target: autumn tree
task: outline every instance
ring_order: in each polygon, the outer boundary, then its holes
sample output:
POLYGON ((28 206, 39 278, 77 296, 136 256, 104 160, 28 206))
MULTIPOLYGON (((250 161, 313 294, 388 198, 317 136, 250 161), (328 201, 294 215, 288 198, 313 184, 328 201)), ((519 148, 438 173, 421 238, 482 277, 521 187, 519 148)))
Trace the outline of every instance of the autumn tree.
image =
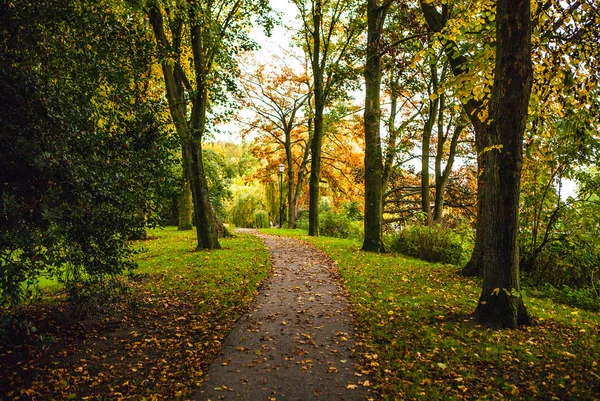
MULTIPOLYGON (((268 15, 270 8, 265 0, 239 0, 232 2, 162 2, 153 0, 148 3, 146 10, 158 46, 166 93, 172 119, 180 138, 182 149, 184 167, 191 186, 196 223, 197 249, 211 249, 220 248, 217 235, 215 214, 211 205, 202 152, 202 143, 211 122, 209 114, 216 103, 223 100, 223 91, 231 82, 232 75, 236 72, 235 53, 240 50, 251 50, 254 46, 247 36, 252 16, 262 13, 268 15), (188 67, 188 60, 191 60, 192 72, 188 67)), ((267 27, 271 26, 268 18, 258 18, 267 27)))
POLYGON ((354 74, 355 59, 350 51, 355 44, 362 29, 362 24, 357 11, 357 6, 354 1, 310 0, 292 0, 299 12, 299 16, 302 22, 302 28, 300 33, 302 45, 308 55, 312 71, 313 85, 314 119, 313 132, 311 144, 311 164, 309 184, 309 235, 314 236, 318 235, 319 203, 320 194, 319 185, 321 177, 321 152, 324 136, 323 121, 325 109, 330 103, 332 99, 340 96, 343 92, 342 88, 350 83, 350 79, 354 74))
POLYGON ((287 180, 288 228, 294 228, 297 215, 297 209, 307 171, 311 136, 307 133, 308 127, 307 115, 304 111, 311 89, 308 76, 304 73, 297 73, 290 66, 284 65, 280 68, 270 68, 260 64, 256 70, 245 74, 242 78, 240 97, 239 101, 245 108, 253 113, 252 117, 243 122, 245 127, 244 132, 254 133, 258 131, 279 147, 284 149, 287 180))

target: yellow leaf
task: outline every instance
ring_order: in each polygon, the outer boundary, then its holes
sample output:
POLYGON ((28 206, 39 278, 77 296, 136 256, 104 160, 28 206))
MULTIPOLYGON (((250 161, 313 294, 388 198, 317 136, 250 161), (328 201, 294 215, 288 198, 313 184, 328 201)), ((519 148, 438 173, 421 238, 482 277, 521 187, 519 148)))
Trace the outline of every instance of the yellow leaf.
POLYGON ((491 295, 495 295, 498 296, 500 291, 500 288, 494 288, 491 295))

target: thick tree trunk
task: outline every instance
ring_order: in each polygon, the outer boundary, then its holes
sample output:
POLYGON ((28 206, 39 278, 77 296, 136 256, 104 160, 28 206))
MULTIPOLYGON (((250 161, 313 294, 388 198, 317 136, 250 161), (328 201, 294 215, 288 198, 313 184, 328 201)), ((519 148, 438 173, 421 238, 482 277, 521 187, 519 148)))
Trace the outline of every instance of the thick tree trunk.
POLYGON ((484 171, 485 181, 482 215, 485 228, 483 263, 484 268, 482 292, 475 312, 476 320, 491 328, 515 328, 521 324, 531 324, 530 319, 522 298, 519 275, 518 220, 523 138, 526 123, 532 80, 530 0, 497 0, 496 54, 495 77, 489 108, 490 128, 486 148, 483 155, 485 167, 484 171))
POLYGON ((384 251, 382 231, 383 213, 383 159, 381 147, 380 126, 381 113, 380 106, 381 64, 381 34, 389 4, 383 8, 378 5, 376 0, 368 0, 368 22, 367 55, 364 77, 366 89, 364 118, 365 140, 365 197, 364 240, 362 248, 364 251, 379 252, 384 251))
POLYGON ((312 63, 315 106, 314 125, 314 130, 311 145, 311 171, 309 181, 309 224, 308 235, 313 236, 319 236, 319 213, 320 191, 321 152, 323 132, 324 97, 323 88, 323 66, 321 65, 320 54, 321 21, 322 17, 321 2, 318 0, 313 11, 313 46, 312 63))

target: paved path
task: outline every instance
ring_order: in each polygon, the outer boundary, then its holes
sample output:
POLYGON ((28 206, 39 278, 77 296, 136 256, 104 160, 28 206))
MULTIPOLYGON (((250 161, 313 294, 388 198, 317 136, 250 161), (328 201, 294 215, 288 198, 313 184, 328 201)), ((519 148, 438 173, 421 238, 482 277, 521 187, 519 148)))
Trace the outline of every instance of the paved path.
POLYGON ((365 400, 371 397, 363 384, 369 377, 356 375, 355 363, 360 354, 355 343, 354 332, 348 307, 339 286, 339 274, 328 258, 320 253, 313 247, 296 239, 251 233, 261 238, 270 251, 274 272, 264 283, 249 312, 241 317, 236 326, 225 340, 222 352, 209 369, 203 387, 195 396, 196 400, 327 400, 365 400))

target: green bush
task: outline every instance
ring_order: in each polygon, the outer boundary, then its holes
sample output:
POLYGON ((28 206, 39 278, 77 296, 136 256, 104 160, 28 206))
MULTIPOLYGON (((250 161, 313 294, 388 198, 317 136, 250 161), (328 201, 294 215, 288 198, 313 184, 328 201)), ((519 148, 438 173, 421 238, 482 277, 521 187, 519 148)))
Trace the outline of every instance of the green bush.
MULTIPOLYGON (((325 236, 340 238, 362 238, 363 232, 363 226, 362 221, 358 221, 354 220, 346 215, 345 211, 339 212, 334 211, 331 207, 325 207, 319 214, 319 234, 325 236)), ((296 227, 302 229, 308 229, 309 224, 308 219, 308 211, 302 211, 302 212, 296 222, 296 227)))
POLYGON ((354 221, 346 215, 337 213, 333 211, 327 211, 329 212, 320 213, 319 231, 320 235, 339 238, 357 238, 361 237, 360 222, 354 221))
POLYGON ((468 257, 467 243, 463 245, 463 241, 459 235, 447 229, 438 226, 434 227, 418 226, 410 226, 403 229, 397 234, 389 235, 386 239, 386 247, 391 251, 400 253, 431 262, 440 262, 458 265, 465 262, 468 257))
POLYGON ((268 212, 264 210, 258 210, 254 215, 254 224, 255 228, 267 228, 271 225, 269 223, 268 212))
POLYGON ((559 288, 555 287, 548 283, 546 283, 531 290, 532 294, 539 297, 549 298, 560 303, 596 312, 600 311, 600 298, 593 288, 572 288, 566 285, 559 288))

